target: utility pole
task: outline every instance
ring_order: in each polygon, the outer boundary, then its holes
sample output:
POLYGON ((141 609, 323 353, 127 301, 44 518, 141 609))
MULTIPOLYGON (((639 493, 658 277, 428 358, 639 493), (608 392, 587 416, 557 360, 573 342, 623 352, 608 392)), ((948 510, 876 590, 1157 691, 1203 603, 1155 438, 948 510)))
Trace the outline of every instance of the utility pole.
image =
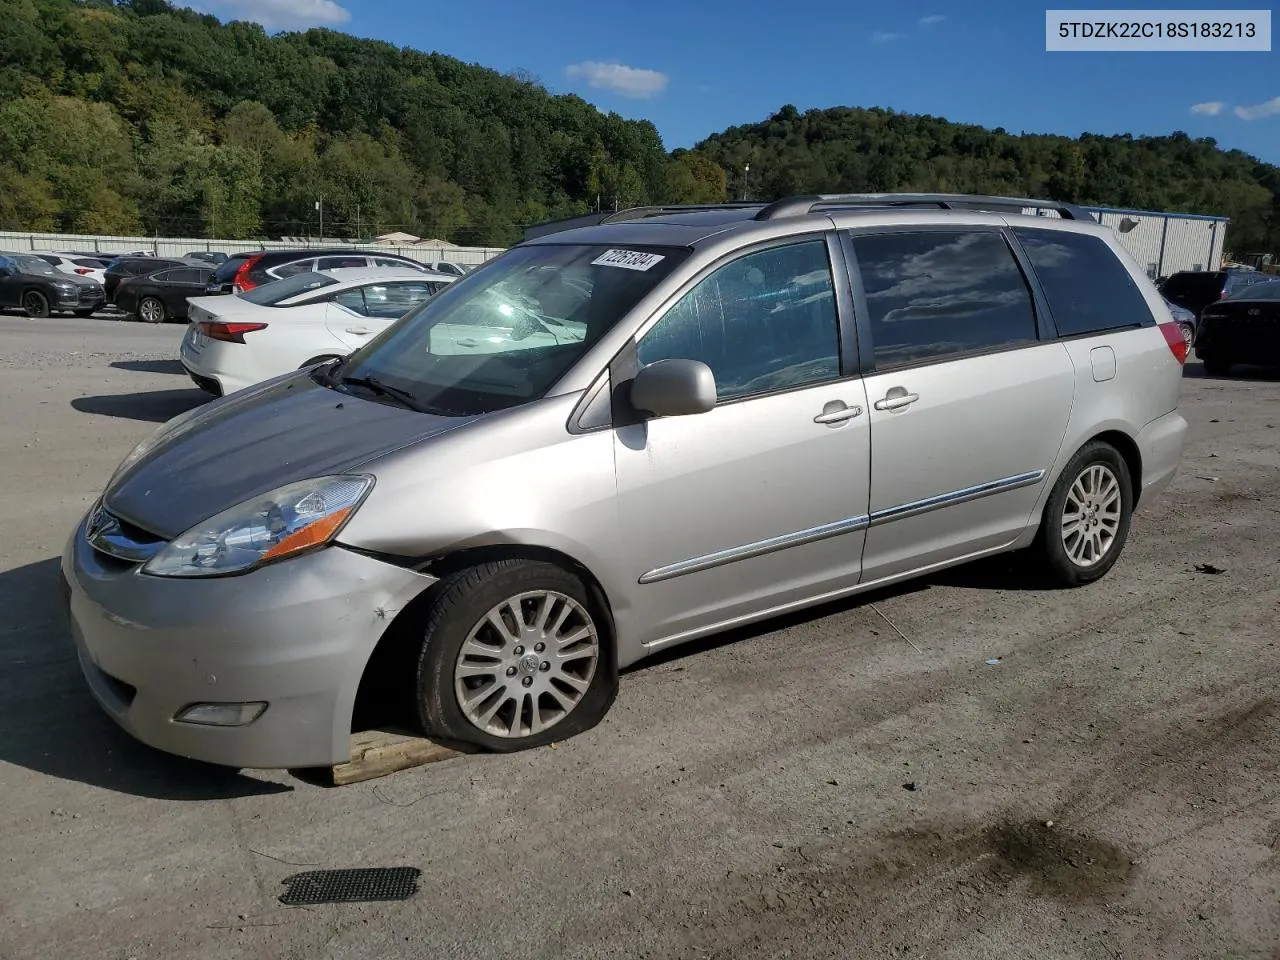
POLYGON ((323 198, 321 197, 316 201, 315 208, 319 213, 319 237, 320 241, 323 241, 323 198))
POLYGON ((361 208, 359 202, 356 205, 356 217, 357 223, 356 240, 358 241, 362 240, 361 217, 361 208))

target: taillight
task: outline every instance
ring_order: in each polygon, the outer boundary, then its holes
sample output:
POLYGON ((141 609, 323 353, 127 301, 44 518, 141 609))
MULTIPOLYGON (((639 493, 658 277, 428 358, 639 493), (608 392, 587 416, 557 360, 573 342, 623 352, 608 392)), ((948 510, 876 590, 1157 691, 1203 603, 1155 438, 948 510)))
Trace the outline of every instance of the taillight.
POLYGON ((210 339, 231 343, 245 343, 244 334, 268 328, 268 323, 258 323, 210 321, 199 322, 199 329, 202 334, 210 339))
POLYGON ((75 273, 82 276, 92 273, 92 270, 89 268, 75 268, 75 273))
POLYGON ((256 255, 246 259, 236 272, 233 279, 233 288, 237 293, 253 289, 258 284, 249 278, 249 272, 258 262, 263 255, 256 255))
POLYGON ((1185 364, 1189 351, 1189 346, 1184 336, 1181 326, 1175 322, 1159 324, 1159 328, 1176 360, 1180 364, 1185 364))

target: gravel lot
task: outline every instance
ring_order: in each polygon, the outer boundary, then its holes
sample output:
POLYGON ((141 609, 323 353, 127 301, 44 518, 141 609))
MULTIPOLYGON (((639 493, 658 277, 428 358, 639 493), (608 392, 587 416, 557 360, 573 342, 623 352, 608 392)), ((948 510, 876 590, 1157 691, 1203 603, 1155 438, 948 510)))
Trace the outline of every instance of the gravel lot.
POLYGON ((673 652, 626 674, 616 708, 599 728, 556 747, 509 757, 469 756, 352 787, 322 789, 284 772, 238 774, 168 757, 136 744, 112 726, 84 690, 59 610, 56 558, 71 528, 122 457, 158 423, 204 400, 175 362, 181 326, 0 317, 0 831, 0 958, 463 957, 615 957, 1280 958, 1280 568, 1279 559, 1280 373, 1210 381, 1188 364, 1183 409, 1193 428, 1183 468, 1171 490, 1139 512, 1125 556, 1104 582, 1072 593, 1030 590, 1008 563, 988 563, 673 652), (407 902, 284 909, 282 879, 311 868, 411 866, 422 868, 421 893, 407 902))

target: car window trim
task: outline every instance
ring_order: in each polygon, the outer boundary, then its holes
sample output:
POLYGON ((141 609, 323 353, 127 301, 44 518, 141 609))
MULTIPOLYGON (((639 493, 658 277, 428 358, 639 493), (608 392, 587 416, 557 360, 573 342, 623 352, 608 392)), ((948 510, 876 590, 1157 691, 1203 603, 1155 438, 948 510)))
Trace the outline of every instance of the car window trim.
POLYGON ((863 377, 924 367, 952 361, 993 355, 1034 347, 1060 339, 1048 311, 1047 301, 1033 273, 1029 273, 1030 264, 1020 246, 1016 245, 1008 227, 990 224, 897 224, 856 226, 841 230, 853 291, 855 315, 859 318, 858 340, 862 356, 866 359, 860 372, 863 377), (871 314, 853 241, 855 237, 905 233, 957 233, 978 232, 996 234, 1002 238, 1018 267, 1031 298, 1036 339, 890 364, 878 364, 875 358, 871 314))
MULTIPOLYGON (((844 382, 861 376, 855 368, 849 371, 844 361, 845 348, 844 325, 841 319, 841 306, 852 307, 851 300, 842 302, 839 293, 839 279, 836 262, 832 254, 833 243, 831 235, 835 232, 830 225, 815 230, 773 238, 737 248, 724 254, 708 264, 691 278, 675 293, 638 325, 619 354, 632 351, 630 380, 638 370, 638 343, 658 322, 702 282, 721 268, 740 259, 774 249, 820 241, 826 246, 836 311, 837 357, 839 374, 835 377, 717 401, 716 408, 844 382)), ((620 390, 623 384, 615 380, 620 390)))

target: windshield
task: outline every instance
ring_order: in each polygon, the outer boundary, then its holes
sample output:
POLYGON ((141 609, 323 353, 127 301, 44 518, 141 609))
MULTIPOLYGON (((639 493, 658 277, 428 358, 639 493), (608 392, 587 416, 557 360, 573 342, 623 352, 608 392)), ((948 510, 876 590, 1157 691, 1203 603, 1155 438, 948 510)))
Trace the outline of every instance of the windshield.
POLYGON ((285 279, 272 281, 238 295, 243 299, 257 305, 276 306, 284 300, 319 288, 337 283, 337 279, 313 272, 306 272, 293 275, 285 279))
POLYGON ((1280 299, 1280 280, 1253 283, 1239 287, 1230 294, 1227 299, 1235 300, 1280 299))
POLYGON ((21 256, 14 259, 22 272, 32 274, 48 274, 53 275, 58 273, 55 267, 40 257, 32 256, 21 256))
POLYGON ((539 398, 609 329, 691 253, 687 248, 632 246, 622 249, 599 245, 536 245, 517 247, 423 303, 356 353, 337 372, 343 381, 373 380, 407 395, 420 410, 447 415, 472 415, 518 405, 539 398))

